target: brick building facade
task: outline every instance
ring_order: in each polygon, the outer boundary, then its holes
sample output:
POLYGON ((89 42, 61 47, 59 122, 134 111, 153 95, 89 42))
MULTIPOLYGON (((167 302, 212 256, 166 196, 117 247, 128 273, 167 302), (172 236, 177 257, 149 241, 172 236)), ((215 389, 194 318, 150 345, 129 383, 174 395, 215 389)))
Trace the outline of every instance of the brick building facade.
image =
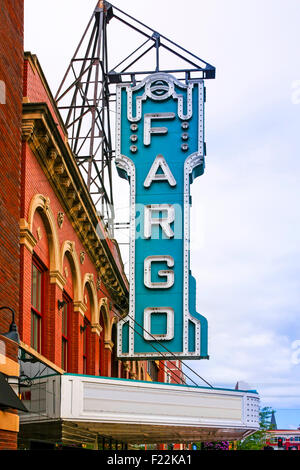
POLYGON ((185 386, 180 361, 119 361, 117 357, 117 323, 128 311, 128 286, 117 242, 111 239, 101 216, 96 210, 69 145, 67 132, 36 56, 23 52, 23 0, 2 0, 0 7, 0 151, 1 161, 0 216, 0 449, 83 448, 98 449, 117 449, 143 442, 160 449, 181 448, 194 441, 242 438, 258 429, 259 398, 256 391, 219 389, 210 387, 185 386), (6 336, 12 321, 12 311, 21 337, 16 341, 6 336))
MULTIPOLYGON (((126 310, 128 301, 128 284, 117 243, 110 238, 88 192, 68 143, 68 136, 37 57, 29 53, 23 54, 23 0, 2 0, 0 7, 0 144, 1 166, 0 209, 1 219, 0 242, 0 307, 8 307, 14 311, 20 337, 20 344, 0 334, 0 371, 6 379, 16 376, 23 385, 18 356, 29 357, 33 363, 39 362, 58 374, 69 373, 171 383, 178 383, 178 370, 166 372, 163 362, 156 361, 124 362, 118 361, 116 355, 116 323, 126 310)), ((20 424, 17 410, 4 407, 0 404, 0 449, 16 449, 20 424)), ((11 310, 0 310, 0 333, 8 332, 12 319, 11 310)), ((28 443, 36 431, 21 426, 19 437, 25 436, 28 443)), ((25 404, 30 404, 30 390, 21 393, 25 404)), ((174 365, 168 361, 167 367, 172 370, 174 365)))
POLYGON ((36 57, 26 53, 24 72, 22 171, 21 236, 21 266, 20 321, 19 328, 22 346, 30 352, 39 355, 64 371, 75 373, 110 376, 114 374, 119 377, 129 378, 130 374, 141 375, 132 371, 128 364, 113 364, 113 333, 115 323, 126 307, 128 287, 117 245, 107 234, 87 191, 67 142, 67 135, 36 57))
MULTIPOLYGON (((116 323, 126 312, 128 301, 128 284, 117 243, 109 235, 90 197, 68 143, 68 136, 36 56, 25 52, 24 71, 22 138, 22 180, 20 226, 21 231, 20 272, 20 314, 19 327, 22 350, 60 374, 67 373, 120 378, 127 379, 178 383, 178 370, 166 372, 162 362, 154 361, 123 362, 117 360, 117 346, 116 323)), ((21 439, 28 444, 29 432, 39 434, 45 431, 31 425, 21 429, 21 439)), ((169 370, 175 365, 169 362, 169 370)))
MULTIPOLYGON (((15 311, 15 320, 18 324, 19 312, 19 217, 21 182, 21 135, 22 101, 23 49, 23 0, 2 0, 0 6, 0 166, 1 170, 0 203, 1 228, 0 233, 0 307, 9 307, 15 311)), ((0 449, 15 449, 17 445, 17 434, 19 427, 19 419, 15 411, 6 408, 0 405, 0 449)), ((17 360, 18 354, 18 347, 16 343, 8 339, 0 334, 0 372, 6 377, 18 375, 19 368, 17 360)), ((11 310, 1 310, 0 315, 0 333, 8 332, 12 317, 11 310)))

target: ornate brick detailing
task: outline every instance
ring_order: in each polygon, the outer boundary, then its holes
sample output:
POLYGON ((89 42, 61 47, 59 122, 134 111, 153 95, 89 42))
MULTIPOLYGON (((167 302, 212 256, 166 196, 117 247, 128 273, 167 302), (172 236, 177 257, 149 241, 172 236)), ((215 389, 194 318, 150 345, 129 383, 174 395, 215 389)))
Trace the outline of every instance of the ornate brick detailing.
MULTIPOLYGON (((100 275, 104 286, 108 289, 109 293, 118 303, 126 301, 128 290, 127 282, 124 275, 120 274, 109 247, 107 241, 99 231, 99 218, 94 206, 86 189, 76 163, 68 145, 63 141, 47 105, 43 104, 25 103, 22 128, 23 140, 27 142, 42 167, 45 174, 56 191, 64 206, 64 214, 68 215, 73 226, 85 248, 85 255, 89 255, 100 275)), ((60 213, 57 217, 57 225, 61 228, 63 221, 63 217, 60 213)), ((84 263, 84 256, 82 251, 79 262, 84 263)), ((47 201, 45 201, 45 210, 47 210, 47 201)), ((102 233, 106 233, 104 227, 102 233)))
POLYGON ((83 264, 85 259, 85 252, 83 251, 81 252, 80 253, 80 263, 83 264))
POLYGON ((65 214, 63 213, 65 212, 59 211, 57 217, 57 221, 59 228, 62 228, 63 223, 65 214))

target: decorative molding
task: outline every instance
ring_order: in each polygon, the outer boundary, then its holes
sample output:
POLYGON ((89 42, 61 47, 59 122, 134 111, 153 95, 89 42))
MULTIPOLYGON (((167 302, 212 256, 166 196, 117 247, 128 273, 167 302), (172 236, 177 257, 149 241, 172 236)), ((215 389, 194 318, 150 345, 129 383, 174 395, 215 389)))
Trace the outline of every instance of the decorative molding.
POLYGON ((51 148, 48 149, 47 157, 53 162, 55 161, 58 156, 58 153, 56 149, 51 147, 51 148))
POLYGON ((22 140, 27 142, 32 138, 35 126, 35 120, 33 119, 27 119, 27 120, 22 122, 22 140))
POLYGON ((66 244, 66 251, 68 251, 73 255, 75 252, 75 242, 67 241, 66 244))
MULTIPOLYGON (((110 295, 120 303, 127 303, 128 286, 126 276, 119 271, 108 245, 107 240, 100 238, 97 229, 99 222, 97 212, 83 181, 82 177, 69 147, 61 136, 53 117, 47 105, 43 103, 23 103, 23 121, 22 126, 23 140, 27 142, 40 164, 63 207, 65 216, 67 215, 74 229, 85 248, 85 254, 88 254, 98 270, 104 265, 100 257, 104 258, 106 267, 101 274, 101 280, 108 290, 110 295)), ((50 205, 50 200, 45 200, 43 209, 47 212, 50 205)), ((58 222, 56 219, 56 228, 58 222)))
POLYGON ((60 229, 62 228, 64 220, 64 216, 65 216, 64 212, 60 211, 59 210, 57 217, 57 222, 60 229))
POLYGON ((99 336, 100 336, 103 329, 102 328, 99 324, 92 324, 91 327, 91 332, 97 334, 99 336))
POLYGON ((38 227, 37 230, 37 236, 40 241, 42 238, 42 236, 41 227, 38 227))
POLYGON ((111 340, 104 340, 104 348, 110 350, 108 351, 112 352, 114 344, 111 340))
POLYGON ((37 242, 36 238, 34 236, 30 230, 28 226, 28 224, 25 219, 21 219, 20 222, 20 244, 25 246, 26 249, 31 253, 33 253, 34 247, 36 246, 37 242))
POLYGON ((80 263, 83 264, 85 260, 86 253, 83 251, 81 251, 80 254, 80 263))
POLYGON ((73 311, 76 312, 80 313, 82 316, 83 317, 84 317, 87 309, 87 306, 81 301, 74 301, 73 304, 73 311))
POLYGON ((104 297, 100 299, 99 306, 101 310, 101 307, 104 307, 107 311, 108 309, 108 299, 105 297, 104 297))
POLYGON ((94 281, 94 275, 91 273, 86 273, 84 277, 82 287, 82 289, 83 293, 87 284, 89 287, 89 289, 88 293, 90 297, 90 308, 91 320, 92 324, 97 324, 99 321, 99 313, 98 300, 96 287, 94 281))
POLYGON ((55 270, 54 271, 50 271, 49 276, 51 285, 52 284, 57 284, 58 287, 62 290, 63 290, 65 283, 66 285, 66 280, 59 270, 55 270))
POLYGON ((48 196, 46 198, 45 196, 44 209, 46 213, 49 209, 50 207, 50 199, 48 196))
POLYGON ((75 247, 75 242, 67 240, 65 240, 61 246, 60 255, 60 269, 63 273, 64 259, 66 253, 69 253, 69 259, 71 268, 73 275, 74 301, 79 301, 83 302, 83 298, 82 281, 80 264, 75 247))
POLYGON ((42 217, 47 234, 49 243, 50 263, 50 270, 54 271, 59 269, 59 239, 56 226, 55 219, 53 215, 52 210, 50 206, 50 198, 41 194, 36 194, 32 199, 29 206, 28 213, 28 223, 25 219, 21 219, 21 232, 24 227, 28 228, 32 234, 33 230, 33 226, 34 216, 37 210, 39 210, 41 217, 42 217))

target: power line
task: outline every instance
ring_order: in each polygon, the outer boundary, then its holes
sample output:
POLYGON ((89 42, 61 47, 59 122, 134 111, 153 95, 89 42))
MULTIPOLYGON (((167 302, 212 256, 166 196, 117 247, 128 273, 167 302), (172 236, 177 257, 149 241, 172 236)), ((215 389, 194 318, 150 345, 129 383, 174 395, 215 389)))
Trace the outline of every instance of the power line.
MULTIPOLYGON (((132 317, 129 315, 127 315, 127 313, 123 308, 116 304, 115 303, 116 306, 120 311, 125 313, 130 319, 134 321, 135 324, 150 336, 152 337, 155 342, 161 346, 170 354, 174 357, 174 361, 178 361, 177 360, 192 372, 208 385, 212 388, 214 388, 214 387, 189 366, 176 357, 174 353, 171 351, 163 344, 159 341, 149 332, 132 317)), ((175 364, 175 367, 179 370, 190 380, 198 387, 200 386, 192 379, 181 369, 175 364)), ((151 346, 154 349, 164 358, 164 356, 162 352, 155 348, 155 347, 152 343, 151 346)), ((141 333, 136 330, 135 328, 130 325, 128 326, 133 329, 139 336, 143 337, 141 333)), ((121 319, 123 319, 121 315, 118 313, 114 311, 115 314, 121 319)), ((103 292, 102 293, 106 295, 106 294, 101 288, 99 289, 103 292)), ((115 290, 112 286, 108 286, 113 290, 115 290)))
MULTIPOLYGON (((187 378, 193 382, 196 387, 198 387, 198 384, 195 382, 186 374, 175 364, 174 364, 176 369, 180 370, 187 378)), ((128 326, 135 331, 139 336, 143 337, 141 333, 136 330, 135 328, 130 325, 128 326)), ((152 344, 151 343, 151 347, 156 351, 163 356, 163 354, 152 344)), ((122 318, 122 317, 119 313, 114 310, 113 309, 113 313, 115 313, 121 320, 122 318)), ((171 369, 165 364, 163 366, 171 371, 171 369)), ((160 344, 159 341, 158 341, 154 338, 155 341, 160 344)), ((138 326, 138 324, 136 321, 135 324, 136 322, 138 326)), ((119 307, 118 304, 117 307, 119 307)), ((150 333, 149 334, 152 336, 150 333)), ((146 331, 145 329, 144 331, 146 331)), ((174 357, 176 357, 175 355, 174 357)))
MULTIPOLYGON (((212 388, 215 388, 210 384, 194 370, 175 356, 175 354, 171 351, 163 344, 154 337, 151 333, 144 329, 144 327, 137 322, 134 318, 127 314, 127 312, 121 307, 117 305, 118 308, 123 312, 131 319, 145 332, 153 338, 153 340, 163 347, 164 349, 174 357, 174 360, 178 360, 181 363, 192 372, 196 375, 208 385, 212 388)), ((110 288, 116 292, 117 292, 111 285, 110 288)), ((161 354, 164 357, 161 351, 157 351, 161 354)), ((106 295, 102 290, 101 288, 100 290, 106 295)), ((133 327, 132 328, 139 334, 133 327)), ((185 375, 189 378, 186 374, 185 375)), ((152 347, 154 347, 153 344, 152 347)), ((195 383, 194 380, 193 383, 195 383)))

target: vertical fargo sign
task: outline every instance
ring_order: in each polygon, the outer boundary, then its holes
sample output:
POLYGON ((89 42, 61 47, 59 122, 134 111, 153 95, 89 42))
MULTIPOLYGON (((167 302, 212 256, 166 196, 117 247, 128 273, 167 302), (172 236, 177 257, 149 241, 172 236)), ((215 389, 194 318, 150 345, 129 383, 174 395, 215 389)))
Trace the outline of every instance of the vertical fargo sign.
POLYGON ((190 80, 185 85, 167 73, 156 73, 147 77, 139 85, 119 84, 117 90, 116 161, 119 175, 130 182, 130 242, 129 275, 130 288, 129 311, 118 324, 118 358, 123 359, 174 359, 174 355, 179 358, 192 359, 207 358, 207 320, 196 311, 196 288, 195 281, 190 272, 190 186, 195 178, 203 173, 205 149, 204 138, 204 112, 205 90, 203 80, 190 80))

